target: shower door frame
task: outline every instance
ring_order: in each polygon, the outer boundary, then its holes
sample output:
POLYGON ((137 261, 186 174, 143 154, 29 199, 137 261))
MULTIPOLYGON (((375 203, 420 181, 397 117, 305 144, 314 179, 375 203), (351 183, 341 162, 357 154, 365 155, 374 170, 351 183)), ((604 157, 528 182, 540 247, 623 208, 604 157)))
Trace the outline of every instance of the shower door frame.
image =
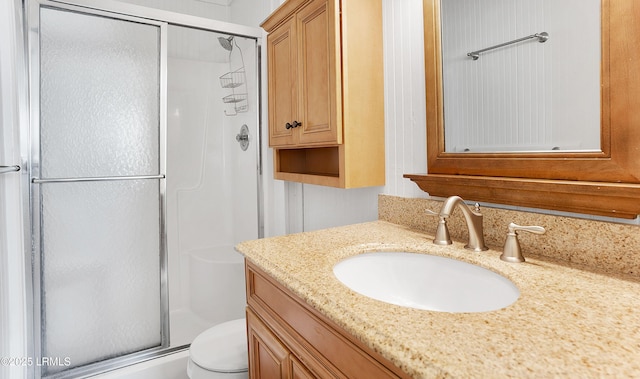
MULTIPOLYGON (((37 359, 42 352, 41 334, 40 271, 41 238, 40 219, 41 210, 39 181, 40 173, 40 159, 39 70, 39 27, 34 31, 31 26, 34 11, 39 11, 41 5, 79 11, 83 13, 159 26, 160 30, 160 138, 159 142, 160 152, 159 165, 160 179, 160 231, 162 328, 161 346, 91 364, 53 375, 48 378, 86 377, 184 350, 189 346, 169 347, 168 266, 168 254, 166 242, 166 163, 167 107, 167 41, 168 25, 175 25, 246 38, 255 40, 256 56, 256 100, 253 104, 256 110, 256 134, 255 138, 257 161, 256 173, 257 177, 258 238, 264 237, 264 217, 262 145, 262 106, 261 43, 264 36, 262 29, 177 13, 107 0, 24 0, 23 5, 25 54, 27 63, 26 74, 28 78, 28 111, 30 119, 27 125, 21 125, 22 136, 30 141, 22 146, 29 151, 21 152, 28 160, 24 176, 28 180, 29 208, 24 210, 26 223, 31 228, 24 238, 31 238, 25 251, 27 266, 27 289, 26 298, 28 315, 27 346, 28 356, 37 359)), ((41 370, 36 364, 27 368, 29 378, 41 378, 41 370)))
MULTIPOLYGON (((41 223, 42 225, 41 183, 59 183, 134 180, 159 180, 159 221, 160 313, 160 346, 155 347, 87 364, 65 371, 47 376, 47 378, 83 377, 124 365, 131 360, 141 360, 155 355, 169 346, 169 304, 166 238, 166 178, 167 88, 167 23, 74 5, 45 0, 28 0, 25 6, 25 23, 28 27, 26 38, 28 50, 29 103, 30 123, 29 127, 30 149, 28 156, 30 213, 31 227, 31 246, 33 250, 31 254, 32 280, 31 302, 32 308, 31 333, 32 349, 28 352, 35 362, 41 362, 43 350, 42 299, 42 272, 41 261, 43 247, 41 223), (41 134, 40 53, 40 10, 44 7, 74 12, 85 15, 102 17, 158 27, 159 34, 158 79, 159 86, 158 91, 158 175, 125 176, 85 178, 52 178, 42 179, 40 169, 41 147, 40 138, 41 134)), ((35 378, 42 378, 42 366, 38 364, 30 365, 35 378)))

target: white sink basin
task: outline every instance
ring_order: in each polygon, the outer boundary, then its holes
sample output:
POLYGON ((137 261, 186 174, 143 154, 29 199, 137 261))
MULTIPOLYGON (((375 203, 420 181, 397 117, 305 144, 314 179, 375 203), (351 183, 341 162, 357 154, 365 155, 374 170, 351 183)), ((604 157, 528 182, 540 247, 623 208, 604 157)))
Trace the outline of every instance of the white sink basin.
POLYGON ((520 293, 517 287, 508 279, 490 270, 468 263, 448 258, 423 254, 403 252, 375 252, 357 255, 343 260, 334 266, 333 271, 337 278, 349 288, 365 296, 385 302, 402 306, 426 310, 456 313, 467 312, 484 312, 504 308, 516 301, 520 293))

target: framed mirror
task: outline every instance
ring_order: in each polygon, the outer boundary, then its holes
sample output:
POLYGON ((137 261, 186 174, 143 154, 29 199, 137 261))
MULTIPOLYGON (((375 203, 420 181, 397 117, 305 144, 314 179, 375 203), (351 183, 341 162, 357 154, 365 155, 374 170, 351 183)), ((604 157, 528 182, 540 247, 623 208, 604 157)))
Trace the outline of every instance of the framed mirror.
MULTIPOLYGON (((599 149, 575 150, 565 152, 551 151, 454 152, 446 149, 444 112, 441 3, 455 0, 423 0, 424 13, 425 60, 427 111, 427 174, 405 174, 431 196, 459 195, 469 200, 634 219, 640 212, 640 48, 640 7, 635 0, 600 0, 600 76, 599 149)), ((478 46, 471 46, 468 51, 472 51, 478 46)), ((574 133, 579 136, 580 132, 577 128, 574 133)))

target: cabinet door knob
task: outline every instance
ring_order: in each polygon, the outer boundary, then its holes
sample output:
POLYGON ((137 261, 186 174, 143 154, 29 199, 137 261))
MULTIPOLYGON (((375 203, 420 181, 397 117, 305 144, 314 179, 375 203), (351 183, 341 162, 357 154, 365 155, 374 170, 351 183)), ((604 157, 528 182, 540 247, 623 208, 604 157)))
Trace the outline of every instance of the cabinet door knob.
POLYGON ((295 128, 302 125, 303 124, 299 122, 294 120, 293 124, 289 123, 287 123, 285 124, 285 128, 288 129, 295 128))

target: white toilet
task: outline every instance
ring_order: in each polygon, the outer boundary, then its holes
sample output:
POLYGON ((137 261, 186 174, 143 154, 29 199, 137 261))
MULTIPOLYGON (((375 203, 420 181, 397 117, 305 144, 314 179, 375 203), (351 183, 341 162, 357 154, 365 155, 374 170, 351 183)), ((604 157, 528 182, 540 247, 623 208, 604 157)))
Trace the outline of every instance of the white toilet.
POLYGON ((187 374, 190 379, 248 379, 248 361, 246 319, 242 318, 219 324, 203 332, 195 338, 190 347, 187 374))

